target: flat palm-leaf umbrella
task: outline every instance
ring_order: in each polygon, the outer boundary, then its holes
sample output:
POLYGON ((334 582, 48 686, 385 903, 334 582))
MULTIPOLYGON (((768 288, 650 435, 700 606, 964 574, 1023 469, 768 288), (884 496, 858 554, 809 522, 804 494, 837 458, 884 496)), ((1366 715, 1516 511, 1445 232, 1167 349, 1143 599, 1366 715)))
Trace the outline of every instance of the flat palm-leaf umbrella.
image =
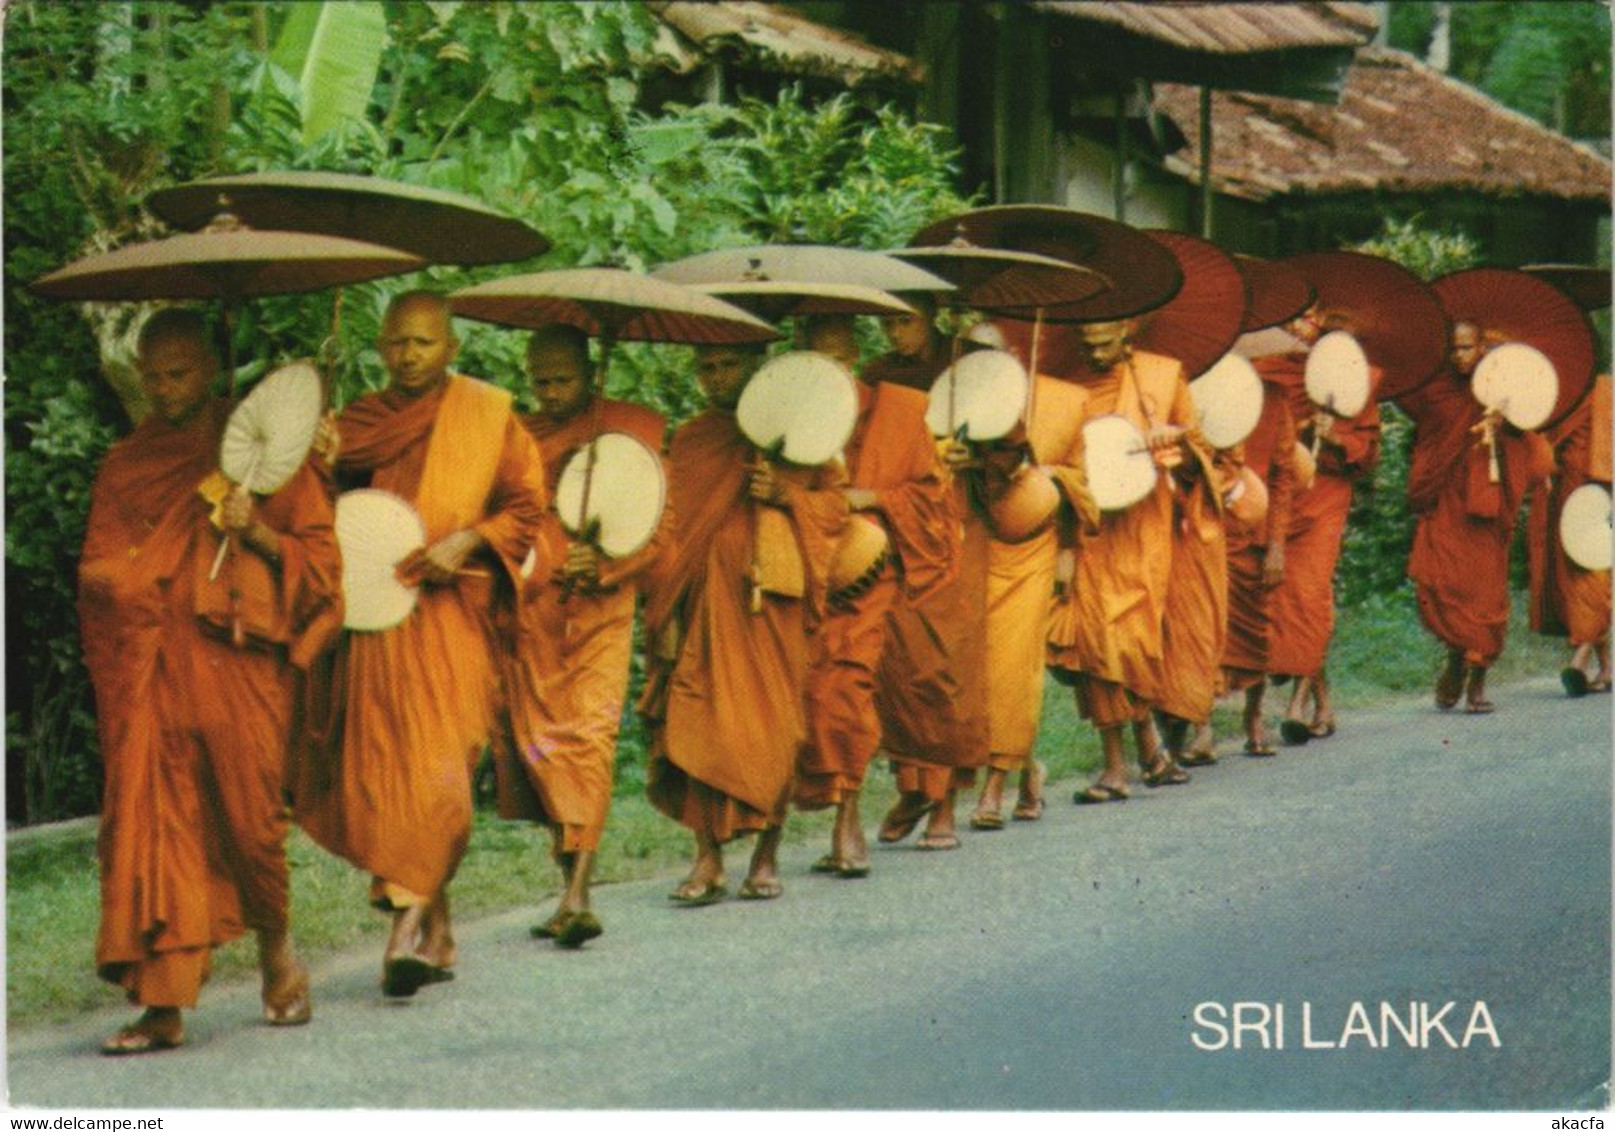
POLYGON ((231 212, 253 228, 322 234, 361 240, 403 250, 434 263, 468 265, 516 261, 538 256, 550 247, 550 241, 528 225, 469 196, 375 177, 325 172, 283 171, 211 178, 170 187, 153 193, 146 202, 155 214, 174 227, 193 230, 205 226, 220 210, 231 212))
POLYGON ((858 249, 819 245, 789 245, 779 244, 726 249, 703 253, 662 265, 651 273, 654 278, 685 284, 738 282, 748 279, 766 279, 774 282, 860 285, 894 293, 916 291, 949 292, 954 286, 944 278, 886 254, 858 249))
POLYGON ((1035 308, 1081 301, 1110 288, 1112 282, 1098 271, 1048 256, 974 245, 960 235, 946 245, 892 249, 887 254, 925 268, 952 283, 956 289, 949 298, 955 305, 990 313, 1020 308, 1035 308))
POLYGON ((1240 330, 1247 334, 1287 322, 1304 312, 1314 299, 1316 291, 1307 280, 1291 268, 1279 262, 1236 253, 1232 258, 1245 278, 1248 298, 1247 311, 1240 330))
POLYGON ((770 278, 727 282, 686 284, 693 290, 719 298, 772 322, 778 322, 788 317, 827 315, 871 315, 912 314, 913 308, 893 295, 873 287, 863 285, 776 281, 770 278))
POLYGON ((1567 294, 1585 310, 1591 311, 1611 307, 1611 268, 1568 264, 1539 264, 1523 266, 1520 270, 1544 280, 1567 294))
POLYGON ((1206 239, 1175 231, 1147 230, 1145 235, 1166 247, 1178 259, 1184 283, 1175 296, 1146 316, 1135 342, 1143 349, 1156 351, 1180 359, 1190 380, 1208 371, 1232 346, 1240 332, 1249 301, 1244 276, 1231 257, 1206 239))

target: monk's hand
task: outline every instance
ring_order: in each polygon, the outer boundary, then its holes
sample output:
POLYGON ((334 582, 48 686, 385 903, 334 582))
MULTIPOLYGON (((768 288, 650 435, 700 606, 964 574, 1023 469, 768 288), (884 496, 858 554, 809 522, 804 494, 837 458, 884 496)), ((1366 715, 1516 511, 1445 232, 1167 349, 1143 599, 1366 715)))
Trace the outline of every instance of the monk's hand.
POLYGON ((1168 470, 1178 467, 1184 462, 1184 455, 1181 444, 1186 430, 1169 425, 1153 426, 1145 435, 1146 446, 1158 468, 1168 470))
POLYGON ((425 583, 442 584, 452 581, 469 556, 484 544, 481 534, 469 528, 448 534, 424 550, 416 561, 413 572, 425 583))
POLYGON ((600 554, 595 548, 586 542, 579 541, 571 544, 560 570, 563 580, 572 585, 586 588, 597 583, 600 563, 600 554))
POLYGON ((1313 430, 1315 439, 1321 442, 1333 442, 1335 425, 1338 419, 1335 415, 1327 410, 1321 409, 1314 415, 1313 424, 1313 430))
POLYGON ((855 511, 873 510, 878 508, 878 494, 872 489, 848 487, 842 490, 850 510, 855 511))
POLYGON ((748 491, 751 499, 757 502, 772 506, 782 506, 786 501, 786 486, 771 463, 763 462, 753 469, 750 476, 748 491))
POLYGON ((337 414, 333 411, 323 415, 318 425, 310 448, 329 468, 335 466, 340 449, 340 434, 337 424, 337 414))
POLYGON ((1285 554, 1283 542, 1277 542, 1268 547, 1264 560, 1261 581, 1263 586, 1269 588, 1275 587, 1282 583, 1285 572, 1285 554))
POLYGON ((943 462, 950 470, 957 472, 976 466, 975 456, 970 446, 961 440, 955 438, 946 441, 939 445, 939 454, 943 462))
POLYGON ((1074 548, 1063 547, 1058 550, 1055 562, 1054 585, 1054 593, 1057 599, 1064 600, 1071 595, 1071 584, 1074 578, 1076 561, 1074 548))
POLYGON ((244 486, 233 484, 222 505, 220 515, 221 526, 228 533, 240 536, 245 534, 254 521, 254 506, 251 494, 244 486))

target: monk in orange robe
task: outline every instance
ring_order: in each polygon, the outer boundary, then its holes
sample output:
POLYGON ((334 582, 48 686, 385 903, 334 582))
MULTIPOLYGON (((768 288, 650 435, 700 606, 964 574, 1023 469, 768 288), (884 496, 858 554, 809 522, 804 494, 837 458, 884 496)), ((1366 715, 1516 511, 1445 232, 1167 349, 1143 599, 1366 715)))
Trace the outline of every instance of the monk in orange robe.
MULTIPOLYGON (((950 442, 940 449, 958 523, 956 549, 957 567, 952 578, 918 599, 900 596, 891 609, 876 691, 883 747, 890 755, 899 798, 879 827, 878 839, 886 844, 904 840, 924 819, 926 826, 916 846, 928 850, 956 849, 955 808, 957 792, 973 785, 976 769, 985 765, 989 756, 986 641, 986 620, 989 534, 984 515, 980 476, 968 470, 976 458, 966 445, 950 442)), ((952 346, 935 328, 935 298, 922 292, 903 295, 919 314, 882 317, 882 327, 893 349, 865 366, 862 378, 871 385, 890 383, 926 392, 952 360, 952 346)))
POLYGON ((1099 730, 1105 762, 1099 779, 1074 796, 1078 803, 1121 801, 1130 796, 1123 750, 1124 728, 1131 727, 1146 786, 1171 785, 1188 781, 1188 776, 1159 745, 1149 710, 1163 694, 1163 626, 1172 567, 1174 493, 1209 472, 1210 452, 1193 426, 1196 418, 1181 363, 1165 356, 1131 349, 1135 321, 1125 320, 1086 324, 1080 329, 1089 369, 1100 376, 1082 382, 1087 397, 1083 421, 1114 412, 1137 426, 1161 474, 1150 494, 1124 510, 1105 512, 1079 507, 1074 573, 1064 601, 1057 605, 1048 640, 1048 662, 1060 679, 1074 684, 1079 712, 1099 730))
MULTIPOLYGON (((667 519, 643 549, 617 560, 606 556, 587 540, 571 536, 552 509, 540 525, 535 561, 556 564, 552 572, 531 571, 521 592, 513 641, 501 650, 510 726, 494 749, 501 817, 545 822, 550 828, 554 855, 563 872, 565 888, 555 913, 532 930, 534 935, 574 949, 604 931, 589 902, 590 876, 611 799, 614 756, 627 690, 637 583, 667 543, 667 519)), ((608 431, 637 437, 655 454, 661 451, 665 420, 650 409, 598 396, 591 388, 587 336, 574 328, 557 324, 533 333, 525 357, 538 411, 522 419, 543 454, 547 490, 552 499, 566 464, 589 442, 608 431)))
MULTIPOLYGON (((1268 493, 1268 512, 1264 520, 1251 526, 1225 513, 1228 583, 1227 635, 1221 660, 1227 689, 1245 692, 1243 719, 1246 753, 1257 757, 1274 753, 1266 728, 1263 703, 1269 667, 1269 597, 1284 576, 1286 539, 1297 483, 1295 457, 1296 431, 1286 388, 1263 380, 1263 408, 1255 429, 1240 448, 1241 463, 1262 481, 1268 493)), ((1258 358, 1252 364, 1260 375, 1270 360, 1258 358)), ((1209 754, 1212 748, 1208 737, 1196 746, 1209 754)), ((1187 762, 1210 761, 1194 754, 1187 762)))
MULTIPOLYGON (((1317 470, 1312 487, 1294 496, 1285 547, 1283 577, 1269 595, 1269 673, 1296 681, 1281 729, 1286 742, 1300 743, 1334 734, 1336 724, 1324 662, 1335 621, 1333 581, 1356 481, 1372 473, 1380 452, 1379 406, 1373 400, 1354 418, 1340 418, 1310 403, 1304 385, 1306 353, 1298 352, 1265 359, 1259 368, 1265 381, 1286 388, 1301 445, 1317 448, 1317 470), (1307 698, 1314 702, 1310 720, 1301 718, 1307 698)), ((1351 330, 1332 311, 1321 314, 1313 308, 1288 325, 1292 334, 1309 346, 1329 329, 1351 330)), ((1371 366, 1371 380, 1377 388, 1380 370, 1371 366)))
MULTIPOLYGON (((859 381, 859 418, 843 455, 851 485, 843 489, 850 510, 880 525, 888 542, 884 558, 845 595, 832 594, 829 611, 814 637, 813 658, 806 682, 808 735, 798 760, 794 794, 797 806, 806 810, 837 807, 830 853, 815 863, 814 870, 851 878, 868 875, 870 864, 857 804, 867 769, 881 746, 881 726, 874 699, 890 614, 898 601, 922 601, 953 580, 957 567, 958 521, 951 492, 924 419, 928 401, 922 393, 887 382, 872 386, 859 381)), ((859 354, 851 317, 827 316, 810 321, 805 338, 808 348, 832 356, 855 374, 859 354)))
POLYGON ((1451 368, 1398 400, 1416 424, 1408 482, 1409 507, 1417 519, 1407 573, 1414 583, 1421 621, 1447 648, 1446 662, 1435 689, 1436 705, 1444 711, 1456 705, 1462 693, 1468 713, 1483 714, 1495 710, 1485 691, 1485 674, 1503 649, 1509 611, 1508 550, 1519 510, 1530 491, 1547 478, 1552 465, 1552 449, 1539 434, 1518 432, 1480 404, 1471 392, 1470 380, 1485 350, 1482 328, 1460 321, 1452 331, 1451 368), (1494 460, 1499 477, 1490 477, 1494 460))
POLYGON ((1608 490, 1611 480, 1611 378, 1601 374, 1588 398, 1549 435, 1555 451, 1556 472, 1551 482, 1538 488, 1532 499, 1527 539, 1531 586, 1530 625, 1535 632, 1568 637, 1573 652, 1560 677, 1569 696, 1610 691, 1609 633, 1611 617, 1611 571, 1583 569, 1565 555, 1559 532, 1559 514, 1570 493, 1586 483, 1600 483, 1608 490), (1595 655, 1599 664, 1596 678, 1587 669, 1595 655))
POLYGON ((273 496, 257 499, 216 472, 229 405, 209 393, 219 367, 204 321, 192 311, 164 310, 144 324, 137 363, 153 411, 131 435, 111 447, 95 480, 80 567, 79 613, 86 663, 94 686, 105 781, 99 845, 102 913, 95 956, 100 977, 123 986, 145 1013, 102 1046, 111 1055, 173 1048, 183 1042, 182 1008, 193 1007, 209 970, 210 949, 252 929, 257 934, 265 1021, 298 1024, 310 1020, 309 980, 290 940, 284 778, 293 704, 304 672, 341 626, 340 566, 329 503, 317 473, 306 464, 273 496), (208 519, 214 502, 233 546, 215 579, 209 577, 220 541, 208 519))
POLYGON ((540 454, 514 414, 510 394, 475 379, 448 372, 458 346, 443 297, 413 291, 395 298, 386 315, 377 345, 392 380, 385 391, 356 399, 339 417, 335 447, 338 472, 346 482, 391 492, 414 505, 426 527, 426 546, 399 565, 400 577, 421 584, 416 606, 400 624, 379 632, 349 632, 343 641, 332 695, 342 714, 327 727, 334 749, 310 752, 297 795, 299 821, 321 845, 373 874, 370 901, 393 918, 383 962, 383 993, 407 998, 424 985, 451 977, 456 955, 446 891, 469 842, 472 817, 472 770, 493 733, 498 686, 491 622, 495 603, 508 601, 543 517, 546 496, 540 454))
POLYGON ((829 565, 848 513, 838 467, 801 468, 766 461, 740 431, 733 410, 762 357, 760 348, 715 345, 697 350, 697 375, 710 407, 675 431, 669 453, 675 548, 657 573, 646 611, 646 633, 653 646, 642 709, 654 727, 647 788, 653 805, 691 830, 696 843, 692 869, 670 898, 684 905, 708 905, 727 895, 721 846, 748 833, 760 834, 739 897, 764 900, 781 895, 776 855, 797 755, 807 733, 803 710, 810 630, 825 609, 829 565))

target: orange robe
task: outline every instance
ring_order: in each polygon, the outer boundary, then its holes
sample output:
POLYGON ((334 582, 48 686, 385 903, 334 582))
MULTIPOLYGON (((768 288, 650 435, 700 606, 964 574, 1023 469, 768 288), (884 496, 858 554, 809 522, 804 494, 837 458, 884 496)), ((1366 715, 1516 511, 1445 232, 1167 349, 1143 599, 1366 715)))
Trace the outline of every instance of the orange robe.
POLYGON ((1227 633, 1222 660, 1228 687, 1239 690, 1262 678, 1269 668, 1269 588, 1262 580, 1268 550, 1288 532, 1297 474, 1294 457, 1296 430, 1287 395, 1282 388, 1263 382, 1263 409, 1256 427, 1242 446, 1243 463, 1260 477, 1268 489, 1269 507, 1265 521, 1254 529, 1225 514, 1227 545, 1228 597, 1227 633))
MULTIPOLYGON (((989 542, 987 597, 987 685, 990 767, 1011 773, 1024 767, 1033 750, 1039 726, 1044 687, 1047 642, 1054 605, 1054 584, 1060 525, 1058 521, 1028 539, 1013 543, 994 537, 989 542)), ((1029 443, 1032 461, 1053 478, 1065 499, 1088 499, 1081 464, 1080 428, 1087 394, 1078 384, 1039 374, 1029 443)), ((990 474, 988 492, 992 495, 999 481, 990 474)))
POLYGON ((957 570, 957 517, 952 496, 924 417, 928 402, 923 394, 888 382, 874 387, 859 383, 859 419, 844 454, 852 486, 877 492, 878 507, 863 514, 881 523, 888 534, 888 560, 873 587, 846 604, 832 607, 815 635, 813 659, 807 678, 808 737, 798 760, 794 799, 804 810, 832 806, 861 788, 867 768, 881 746, 881 723, 875 707, 876 681, 894 603, 922 601, 952 581, 957 570))
POLYGON ((756 451, 739 430, 733 414, 710 408, 675 431, 669 454, 676 546, 657 576, 646 612, 646 633, 654 647, 642 709, 655 728, 647 782, 650 800, 667 815, 721 843, 783 822, 795 760, 806 733, 803 705, 811 626, 824 610, 829 565, 847 516, 838 466, 815 469, 776 465, 788 499, 771 520, 759 514, 768 506, 749 501, 746 484, 756 451), (752 612, 753 585, 760 585, 760 610, 752 612))
MULTIPOLYGON (((1060 672, 1074 674, 1079 712, 1100 728, 1141 721, 1163 692, 1163 627, 1173 555, 1172 535, 1175 475, 1162 472, 1150 494, 1124 511, 1084 514, 1080 507, 1075 576, 1064 601, 1057 603, 1048 638, 1048 665, 1060 672)), ((1141 432, 1158 423, 1191 429, 1196 419, 1181 362, 1164 356, 1134 350, 1131 359, 1082 384, 1088 400, 1082 421, 1113 412, 1128 417, 1141 432)), ((1190 431, 1197 474, 1208 475, 1209 449, 1190 431)))
POLYGON ((1239 466, 1234 460, 1215 459, 1211 471, 1174 495, 1171 562, 1163 624, 1161 687, 1153 706, 1166 714, 1197 724, 1208 722, 1218 691, 1227 631, 1228 607, 1228 564, 1222 498, 1239 466))
POLYGON ((1543 437, 1502 427, 1496 435, 1500 482, 1490 483, 1486 447, 1470 430, 1481 418, 1484 410, 1471 393, 1468 380, 1446 370, 1418 390, 1398 399, 1416 425, 1408 482, 1408 502, 1416 520, 1407 576, 1414 582, 1420 615, 1427 628, 1450 650, 1462 652, 1468 665, 1491 666, 1503 649, 1509 611, 1508 550, 1520 505, 1551 468, 1551 449, 1543 437))
POLYGON ((178 430, 153 415, 109 451, 94 484, 80 567, 79 615, 86 662, 94 685, 105 782, 99 844, 102 914, 95 955, 100 976, 125 987, 133 1001, 150 1006, 192 1007, 208 970, 210 948, 252 930, 285 931, 289 916, 283 790, 289 727, 302 671, 333 638, 341 623, 340 568, 328 499, 317 474, 306 465, 275 495, 257 501, 258 519, 279 533, 280 562, 274 566, 244 546, 231 551, 215 581, 207 581, 219 540, 197 486, 214 471, 229 405, 216 401, 178 430), (242 648, 230 644, 231 590, 246 634, 242 648))
POLYGON ((490 621, 495 601, 505 601, 542 520, 546 497, 540 453, 513 413, 509 394, 476 379, 455 375, 442 388, 414 400, 392 391, 360 397, 341 416, 339 470, 412 503, 425 523, 427 546, 457 530, 474 527, 488 542, 451 585, 422 585, 416 606, 403 622, 385 631, 346 633, 333 680, 333 699, 342 714, 326 728, 334 743, 307 759, 297 798, 299 821, 321 845, 373 874, 372 902, 391 909, 427 902, 451 880, 468 843, 472 816, 471 772, 493 730, 498 685, 490 621))
POLYGON ((1608 638, 1611 618, 1611 578, 1609 570, 1587 570, 1571 562, 1565 554, 1559 532, 1559 515, 1565 499, 1578 487, 1590 482, 1611 486, 1611 378, 1603 374, 1581 406, 1553 430, 1551 439, 1555 449, 1556 474, 1551 482, 1542 486, 1533 494, 1527 533, 1531 588, 1530 625, 1535 632, 1568 637, 1571 645, 1598 644, 1608 638))
MULTIPOLYGON (((1311 677, 1323 668, 1335 618, 1333 581, 1356 480, 1371 472, 1379 456, 1380 426, 1378 407, 1372 400, 1359 416, 1334 422, 1331 441, 1321 444, 1313 487, 1294 496, 1286 541, 1284 578, 1268 597, 1269 639, 1268 672, 1284 676, 1311 677)), ((1315 409, 1307 398, 1304 385, 1305 354, 1293 354, 1254 360, 1265 381, 1286 389, 1299 442, 1312 444, 1315 409)), ((1378 386, 1379 371, 1371 368, 1373 385, 1378 386)))
MULTIPOLYGON (((544 821, 554 829, 557 853, 597 850, 611 799, 614 756, 627 692, 637 585, 644 571, 656 561, 671 536, 667 511, 649 545, 624 559, 601 559, 598 590, 565 596, 552 570, 565 560, 573 541, 552 509, 544 515, 537 541, 535 567, 521 590, 513 639, 500 649, 509 719, 494 750, 500 817, 544 821)), ((629 403, 598 398, 587 408, 559 425, 535 414, 522 422, 537 442, 544 460, 546 485, 552 499, 568 460, 590 440, 605 432, 628 433, 660 453, 665 423, 658 413, 629 403)))

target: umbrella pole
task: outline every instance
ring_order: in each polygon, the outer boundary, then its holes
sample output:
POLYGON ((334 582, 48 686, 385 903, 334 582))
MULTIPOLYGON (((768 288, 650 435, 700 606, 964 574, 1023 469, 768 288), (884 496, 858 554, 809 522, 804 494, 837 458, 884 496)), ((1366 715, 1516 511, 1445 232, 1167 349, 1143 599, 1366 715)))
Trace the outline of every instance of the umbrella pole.
POLYGON ((235 323, 233 305, 229 299, 224 299, 222 307, 222 317, 225 351, 225 362, 228 379, 228 398, 234 402, 236 391, 236 377, 235 356, 233 336, 235 323))
MULTIPOLYGON (((590 531, 589 516, 593 477, 598 457, 598 445, 600 425, 600 404, 603 397, 607 379, 610 355, 615 344, 614 337, 610 331, 603 331, 600 337, 600 352, 593 384, 590 408, 591 420, 587 445, 579 513, 576 528, 581 538, 597 551, 596 538, 590 531)), ((571 597, 572 587, 569 581, 563 588, 562 602, 571 597)))
POLYGON ((1025 425, 1029 444, 1035 408, 1038 368, 1044 312, 1042 307, 1037 307, 1035 315, 1028 367, 1028 379, 1027 402, 1025 416, 1025 425))

